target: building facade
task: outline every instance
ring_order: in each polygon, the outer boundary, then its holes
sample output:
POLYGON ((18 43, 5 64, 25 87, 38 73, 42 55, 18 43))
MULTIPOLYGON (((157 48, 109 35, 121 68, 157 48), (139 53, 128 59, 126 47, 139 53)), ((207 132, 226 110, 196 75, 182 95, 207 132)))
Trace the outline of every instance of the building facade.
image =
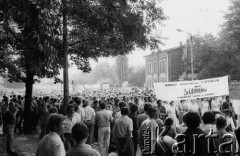
POLYGON ((180 46, 168 49, 162 51, 154 52, 149 55, 145 56, 146 74, 146 78, 145 87, 152 89, 153 87, 153 83, 156 82, 166 82, 179 81, 179 79, 183 72, 182 65, 182 58, 185 48, 180 43, 180 46))

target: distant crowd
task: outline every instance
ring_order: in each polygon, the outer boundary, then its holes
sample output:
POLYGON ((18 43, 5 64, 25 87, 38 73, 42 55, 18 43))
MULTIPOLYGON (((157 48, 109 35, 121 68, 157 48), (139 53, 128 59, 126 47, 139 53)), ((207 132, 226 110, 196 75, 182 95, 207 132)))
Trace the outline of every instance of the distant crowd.
MULTIPOLYGON (((116 153, 120 156, 136 156, 137 150, 140 149, 143 155, 153 154, 162 155, 174 155, 171 150, 172 145, 178 141, 175 137, 178 134, 184 134, 189 138, 185 145, 189 151, 193 150, 193 145, 194 139, 191 134, 217 134, 221 139, 224 134, 233 134, 234 149, 238 149, 238 142, 240 139, 240 131, 237 124, 237 116, 229 96, 216 97, 199 99, 175 101, 162 101, 156 97, 153 91, 136 88, 127 91, 119 89, 107 91, 88 91, 69 98, 69 103, 66 110, 66 115, 64 112, 62 96, 55 95, 35 96, 32 98, 31 109, 32 130, 35 131, 39 130, 39 135, 40 143, 35 155, 40 156, 66 156, 87 155, 106 156, 110 154, 116 153), (98 150, 92 149, 93 145, 98 145, 98 150), (162 142, 156 139, 161 136, 162 142)), ((7 152, 12 155, 17 155, 12 145, 15 133, 23 134, 23 117, 25 101, 25 97, 20 95, 12 95, 4 95, 1 102, 0 125, 2 125, 4 134, 7 138, 7 152)), ((207 149, 207 140, 204 139, 198 143, 200 155, 210 155, 207 149)), ((225 141, 216 138, 213 142, 213 147, 217 147, 225 141)), ((231 147, 224 147, 225 151, 231 147)), ((220 156, 222 151, 218 151, 220 156)), ((179 150, 183 148, 179 146, 179 150)))

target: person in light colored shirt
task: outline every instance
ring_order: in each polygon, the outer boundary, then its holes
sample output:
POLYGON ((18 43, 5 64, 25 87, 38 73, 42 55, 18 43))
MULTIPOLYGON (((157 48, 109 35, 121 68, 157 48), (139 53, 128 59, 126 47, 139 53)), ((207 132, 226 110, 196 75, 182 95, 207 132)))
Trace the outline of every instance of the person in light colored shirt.
POLYGON ((75 103, 77 104, 78 108, 76 111, 81 117, 81 121, 83 121, 84 123, 85 117, 85 112, 83 107, 81 103, 81 101, 77 96, 74 100, 75 103))
POLYGON ((89 101, 85 100, 84 105, 83 103, 85 114, 85 123, 87 126, 89 130, 89 135, 87 143, 90 145, 92 145, 93 141, 94 126, 95 122, 95 115, 96 115, 95 111, 91 106, 90 108, 89 101))
MULTIPOLYGON (((121 111, 120 111, 116 112, 116 113, 114 117, 114 121, 115 121, 122 116, 121 113, 121 111)), ((128 105, 124 102, 120 102, 119 105, 119 107, 120 109, 128 105)))
POLYGON ((116 120, 116 121, 113 128, 113 136, 116 142, 118 149, 117 148, 118 156, 133 156, 134 154, 133 143, 131 137, 132 137, 133 125, 133 121, 128 116, 128 107, 123 107, 122 109, 121 107, 121 112, 122 116, 116 120))
POLYGON ((63 115, 57 114, 52 114, 50 118, 48 124, 50 125, 48 125, 50 129, 50 133, 44 136, 40 142, 36 154, 36 156, 64 156, 66 155, 66 151, 65 150, 64 145, 60 137, 61 133, 62 134, 65 127, 64 120, 65 119, 63 115))
POLYGON ((89 131, 87 127, 84 123, 76 123, 72 129, 72 133, 73 137, 76 141, 76 145, 69 151, 67 152, 66 156, 100 156, 100 154, 97 150, 93 149, 90 145, 86 144, 87 138, 88 140, 89 132, 89 131))
POLYGON ((106 111, 105 107, 106 107, 105 103, 100 103, 100 108, 101 110, 96 113, 95 121, 98 126, 98 137, 99 147, 99 151, 101 154, 102 155, 108 155, 108 151, 110 140, 110 135, 111 131, 110 129, 110 125, 113 120, 112 116, 106 111))
POLYGON ((64 137, 71 143, 71 147, 73 147, 75 145, 75 141, 72 137, 71 130, 72 132, 72 127, 77 123, 81 122, 81 119, 79 114, 75 112, 75 108, 74 105, 70 104, 69 106, 68 104, 67 111, 67 116, 65 118, 64 122, 66 126, 64 130, 64 137))

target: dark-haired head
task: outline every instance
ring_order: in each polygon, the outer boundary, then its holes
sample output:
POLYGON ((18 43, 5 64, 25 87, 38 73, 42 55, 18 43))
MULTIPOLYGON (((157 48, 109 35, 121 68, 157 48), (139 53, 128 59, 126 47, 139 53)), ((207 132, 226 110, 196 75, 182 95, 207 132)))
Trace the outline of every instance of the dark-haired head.
POLYGON ((173 119, 169 117, 165 119, 164 126, 172 126, 173 124, 173 119))
POLYGON ((227 121, 226 117, 225 117, 222 115, 221 115, 217 117, 216 120, 216 125, 217 129, 225 129, 227 125, 227 121))
POLYGON ((128 115, 129 111, 128 112, 128 107, 122 107, 121 110, 121 114, 124 115, 128 115))
POLYGON ((133 104, 130 106, 130 110, 132 114, 136 113, 138 110, 138 106, 135 104, 133 104))
POLYGON ((52 114, 49 119, 48 124, 48 125, 50 131, 60 133, 62 131, 60 127, 60 123, 64 121, 65 117, 63 115, 59 114, 52 114))
POLYGON ((148 109, 152 106, 150 103, 145 103, 144 106, 144 112, 147 113, 148 113, 148 109))
POLYGON ((106 107, 105 103, 101 102, 100 105, 99 103, 100 109, 105 109, 106 107))
POLYGON ((127 106, 125 102, 120 102, 119 104, 120 110, 122 107, 126 107, 127 106))
POLYGON ((199 127, 201 121, 199 116, 197 112, 195 112, 191 111, 193 112, 188 112, 186 115, 186 123, 187 127, 191 129, 195 129, 199 127))
POLYGON ((148 113, 149 117, 154 119, 156 116, 157 112, 157 108, 155 108, 151 106, 148 108, 148 113))
POLYGON ((83 123, 78 123, 74 125, 72 129, 72 135, 74 139, 75 139, 77 143, 84 142, 84 143, 86 142, 89 135, 89 130, 85 124, 83 123))
POLYGON ((212 111, 208 111, 204 113, 202 117, 203 123, 206 124, 214 124, 215 122, 215 116, 213 112, 212 111))

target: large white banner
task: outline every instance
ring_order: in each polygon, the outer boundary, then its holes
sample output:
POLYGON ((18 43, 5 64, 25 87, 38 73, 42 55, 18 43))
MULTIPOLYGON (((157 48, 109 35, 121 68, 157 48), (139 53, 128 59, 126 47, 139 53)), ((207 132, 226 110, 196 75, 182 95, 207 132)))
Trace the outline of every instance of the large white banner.
POLYGON ((229 95, 228 75, 227 76, 217 78, 200 80, 188 81, 169 82, 159 83, 154 83, 154 87, 157 98, 166 101, 184 100, 191 99, 209 97, 218 96, 229 95))

